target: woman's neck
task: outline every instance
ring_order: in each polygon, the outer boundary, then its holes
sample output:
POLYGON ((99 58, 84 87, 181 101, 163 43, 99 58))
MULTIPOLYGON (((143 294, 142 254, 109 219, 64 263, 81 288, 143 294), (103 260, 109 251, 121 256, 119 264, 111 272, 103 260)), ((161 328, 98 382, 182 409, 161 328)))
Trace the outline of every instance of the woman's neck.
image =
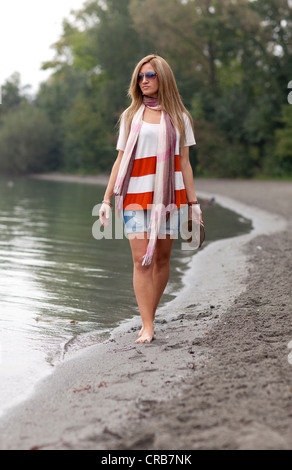
POLYGON ((143 98, 143 102, 146 107, 153 108, 159 108, 159 102, 157 97, 144 95, 143 98))

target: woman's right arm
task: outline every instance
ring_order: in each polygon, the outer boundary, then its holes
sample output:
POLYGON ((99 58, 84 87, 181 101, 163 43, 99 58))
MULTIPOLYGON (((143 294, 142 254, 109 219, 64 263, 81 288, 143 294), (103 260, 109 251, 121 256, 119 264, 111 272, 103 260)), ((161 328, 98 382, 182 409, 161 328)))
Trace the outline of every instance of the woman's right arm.
POLYGON ((103 203, 100 209, 99 214, 102 225, 108 225, 108 221, 110 213, 111 201, 114 192, 114 188, 118 173, 121 162, 124 152, 120 150, 117 157, 115 162, 112 168, 109 180, 104 196, 103 203))

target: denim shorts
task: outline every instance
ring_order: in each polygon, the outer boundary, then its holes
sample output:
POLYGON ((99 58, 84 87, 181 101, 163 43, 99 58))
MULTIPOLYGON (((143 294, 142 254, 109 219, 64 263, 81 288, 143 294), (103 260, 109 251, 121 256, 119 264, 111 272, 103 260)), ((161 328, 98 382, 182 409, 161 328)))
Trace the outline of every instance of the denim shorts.
MULTIPOLYGON (((125 226, 125 230, 126 234, 139 233, 146 232, 150 233, 150 222, 151 210, 123 210, 123 217, 125 226)), ((159 230, 159 234, 168 235, 178 235, 180 228, 181 219, 184 211, 184 207, 174 210, 168 220, 163 219, 159 230)))

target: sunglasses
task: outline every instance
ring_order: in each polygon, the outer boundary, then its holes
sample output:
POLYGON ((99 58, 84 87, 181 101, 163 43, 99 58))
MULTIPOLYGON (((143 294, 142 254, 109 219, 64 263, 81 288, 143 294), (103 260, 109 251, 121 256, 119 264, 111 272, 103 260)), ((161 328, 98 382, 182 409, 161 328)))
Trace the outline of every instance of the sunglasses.
POLYGON ((144 77, 144 75, 147 80, 153 81, 157 76, 156 72, 150 71, 149 71, 144 74, 140 73, 138 75, 138 82, 141 82, 143 79, 144 77))

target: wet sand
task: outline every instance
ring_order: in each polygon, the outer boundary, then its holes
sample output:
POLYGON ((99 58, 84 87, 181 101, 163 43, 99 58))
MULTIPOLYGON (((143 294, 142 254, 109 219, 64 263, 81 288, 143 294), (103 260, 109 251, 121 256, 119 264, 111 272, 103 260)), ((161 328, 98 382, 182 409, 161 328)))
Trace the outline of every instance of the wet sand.
MULTIPOLYGON (((291 280, 291 260, 292 188, 289 182, 272 182, 213 180, 197 180, 196 189, 199 196, 215 196, 217 202, 253 219, 254 229, 251 234, 211 243, 194 256, 185 277, 185 287, 171 303, 158 310, 156 324, 156 340, 149 345, 134 345, 140 323, 138 319, 122 324, 107 342, 85 349, 55 368, 55 372, 38 385, 32 397, 9 412, 0 421, 0 448, 4 450, 13 449, 81 450, 108 449, 125 450, 238 449, 292 449, 292 357, 292 331, 290 302, 291 280)), ((89 183, 102 183, 90 177, 89 183)))

